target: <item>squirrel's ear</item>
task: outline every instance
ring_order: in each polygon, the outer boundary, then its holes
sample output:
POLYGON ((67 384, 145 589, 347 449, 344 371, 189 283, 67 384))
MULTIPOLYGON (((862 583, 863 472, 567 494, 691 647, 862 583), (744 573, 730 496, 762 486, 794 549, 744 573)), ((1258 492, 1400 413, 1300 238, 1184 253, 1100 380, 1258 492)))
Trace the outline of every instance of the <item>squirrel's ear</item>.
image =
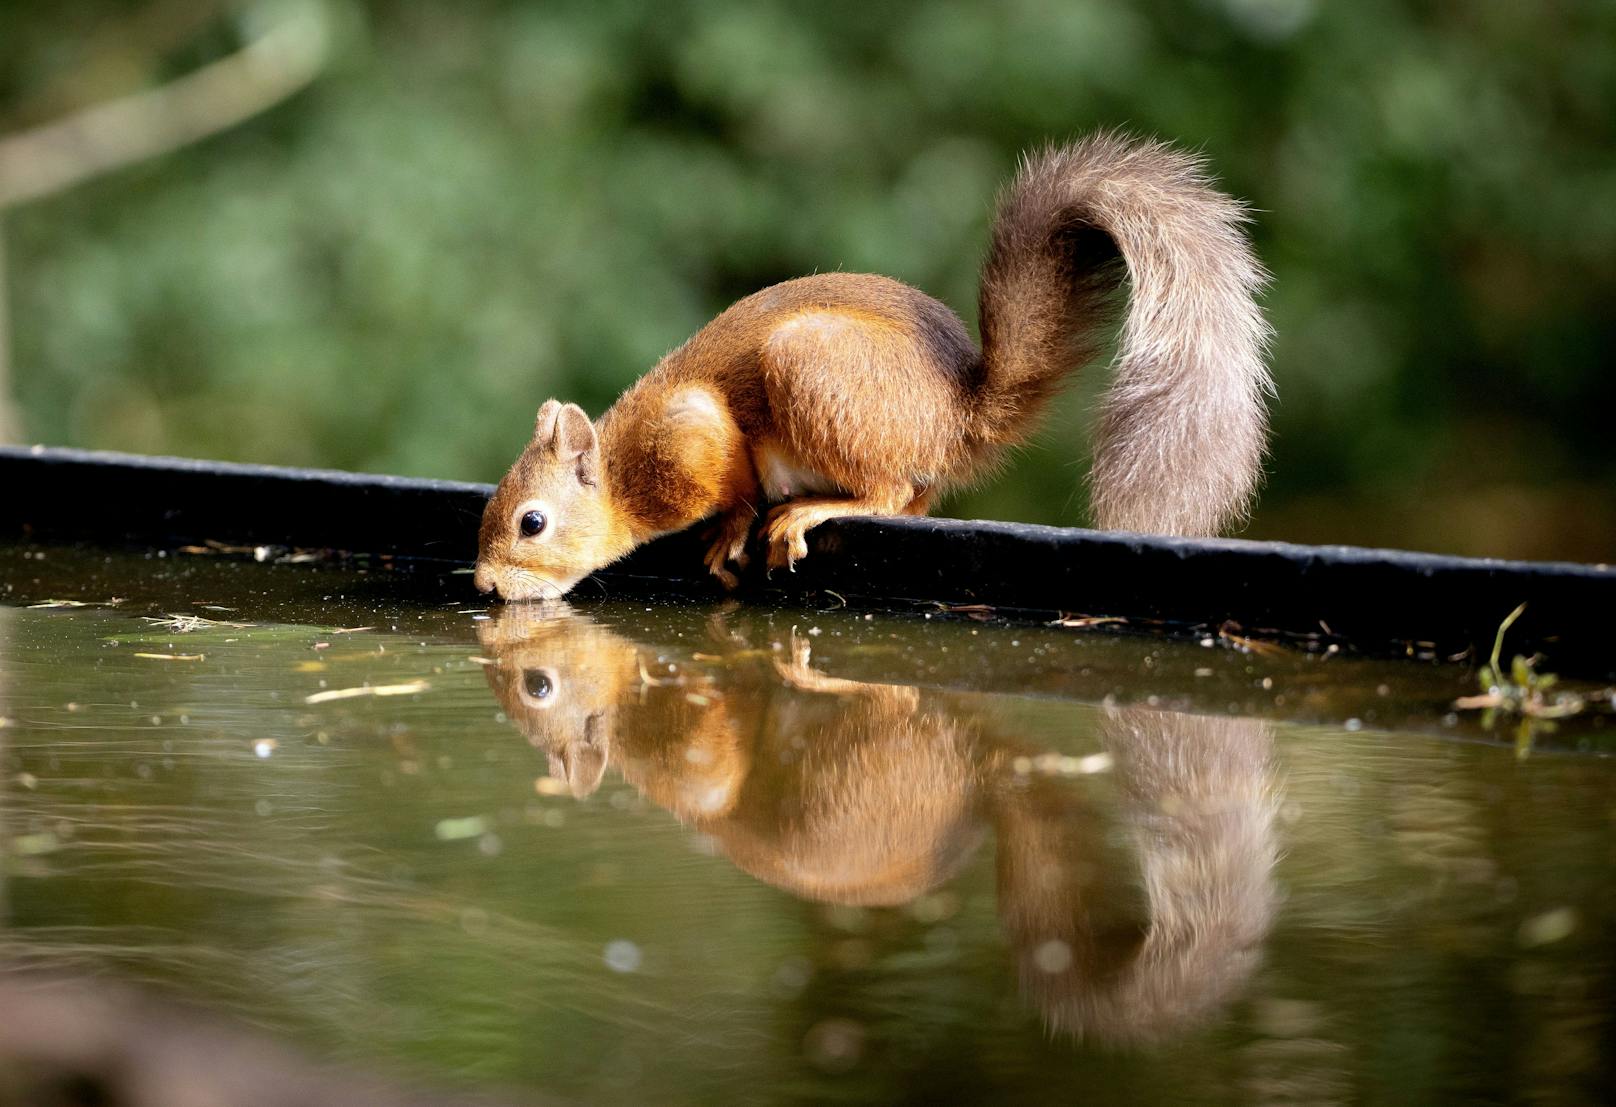
POLYGON ((557 428, 558 417, 563 407, 560 401, 549 398, 538 411, 535 424, 534 443, 546 445, 554 440, 557 428))
POLYGON ((599 463, 599 443, 595 428, 585 412, 575 404, 567 404, 561 409, 557 421, 553 446, 559 458, 576 461, 579 481, 591 485, 598 483, 599 463))

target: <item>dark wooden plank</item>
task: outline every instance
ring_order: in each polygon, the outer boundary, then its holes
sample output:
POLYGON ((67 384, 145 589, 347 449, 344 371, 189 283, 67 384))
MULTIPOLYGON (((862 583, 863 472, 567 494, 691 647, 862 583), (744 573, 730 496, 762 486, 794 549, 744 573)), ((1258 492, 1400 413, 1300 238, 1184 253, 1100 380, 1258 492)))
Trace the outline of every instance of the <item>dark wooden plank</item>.
MULTIPOLYGON (((843 520, 811 532, 811 553, 794 572, 765 576, 755 564, 745 590, 796 598, 833 593, 855 604, 983 604, 1008 615, 1068 612, 1125 618, 1132 625, 1183 633, 1215 633, 1227 624, 1234 632, 1329 641, 1378 655, 1448 656, 1467 650, 1485 655, 1499 622, 1520 602, 1528 611, 1510 632, 1509 652, 1543 652, 1546 667, 1590 675, 1616 675, 1616 572, 1610 566, 1461 558, 1398 551, 1231 540, 1190 540, 994 522, 903 518, 843 520)), ((208 540, 324 549, 456 562, 470 562, 487 485, 45 448, 0 448, 0 535, 115 543, 173 544, 208 540)), ((698 536, 687 533, 651 543, 602 576, 682 588, 705 587, 698 536)))

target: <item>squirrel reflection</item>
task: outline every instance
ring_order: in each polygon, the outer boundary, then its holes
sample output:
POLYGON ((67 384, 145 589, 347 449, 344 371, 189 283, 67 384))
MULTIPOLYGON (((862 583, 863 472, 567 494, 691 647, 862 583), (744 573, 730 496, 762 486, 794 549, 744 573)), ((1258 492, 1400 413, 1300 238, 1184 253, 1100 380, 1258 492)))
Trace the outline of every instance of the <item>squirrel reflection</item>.
POLYGON ((808 644, 795 639, 787 651, 755 649, 716 626, 721 651, 670 668, 634 642, 557 604, 507 606, 480 629, 483 646, 495 663, 484 670, 509 719, 549 758, 550 772, 580 798, 596 790, 609 763, 647 798, 712 838, 734 864, 759 879, 804 898, 845 905, 898 906, 934 890, 958 873, 990 829, 995 835, 999 915, 1018 960, 1023 991, 1054 1030, 1120 1042, 1158 1038, 1210 1014, 1241 987, 1255 967, 1273 912, 1274 812, 1266 723, 1127 708, 1106 711, 1099 728, 1121 795, 1122 811, 1103 813, 1058 773, 1064 760, 992 732, 992 721, 949 694, 830 677, 812 668, 808 644))

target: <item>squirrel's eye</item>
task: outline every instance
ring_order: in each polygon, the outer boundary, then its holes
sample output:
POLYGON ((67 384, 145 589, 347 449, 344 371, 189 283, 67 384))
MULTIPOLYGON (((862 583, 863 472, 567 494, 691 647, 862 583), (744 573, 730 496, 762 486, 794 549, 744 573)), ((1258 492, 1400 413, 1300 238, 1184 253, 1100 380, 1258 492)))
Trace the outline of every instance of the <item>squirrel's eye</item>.
POLYGON ((536 510, 530 510, 521 517, 519 527, 523 537, 534 537, 543 531, 547 522, 545 515, 541 512, 536 510))
POLYGON ((547 698, 553 690, 553 684, 548 674, 541 670, 525 670, 523 674, 525 692, 531 698, 541 700, 547 698))

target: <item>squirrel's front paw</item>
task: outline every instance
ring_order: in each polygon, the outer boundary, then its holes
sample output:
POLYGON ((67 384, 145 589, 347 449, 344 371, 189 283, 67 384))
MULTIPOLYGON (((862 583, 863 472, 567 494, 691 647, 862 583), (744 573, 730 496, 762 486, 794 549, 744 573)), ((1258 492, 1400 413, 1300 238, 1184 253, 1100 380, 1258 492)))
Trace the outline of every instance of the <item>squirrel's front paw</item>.
POLYGON ((712 574, 726 591, 735 591, 739 586, 739 577, 724 566, 722 562, 715 563, 710 557, 707 562, 707 567, 712 574))
POLYGON ((763 535, 768 551, 767 565, 770 571, 783 568, 794 571, 794 562, 807 556, 806 533, 818 520, 799 506, 788 503, 776 508, 770 513, 763 529, 763 535))
POLYGON ((728 521, 720 526, 705 558, 705 565, 726 590, 733 591, 739 586, 739 577, 727 567, 732 564, 739 570, 745 568, 749 560, 746 545, 750 515, 747 520, 738 524, 728 521))
MULTIPOLYGON (((729 549, 727 543, 719 542, 710 548, 705 559, 705 566, 727 591, 735 591, 739 585, 739 579, 736 573, 732 572, 727 566, 732 559, 729 554, 729 549)), ((744 568, 744 562, 737 561, 737 568, 744 568)))

